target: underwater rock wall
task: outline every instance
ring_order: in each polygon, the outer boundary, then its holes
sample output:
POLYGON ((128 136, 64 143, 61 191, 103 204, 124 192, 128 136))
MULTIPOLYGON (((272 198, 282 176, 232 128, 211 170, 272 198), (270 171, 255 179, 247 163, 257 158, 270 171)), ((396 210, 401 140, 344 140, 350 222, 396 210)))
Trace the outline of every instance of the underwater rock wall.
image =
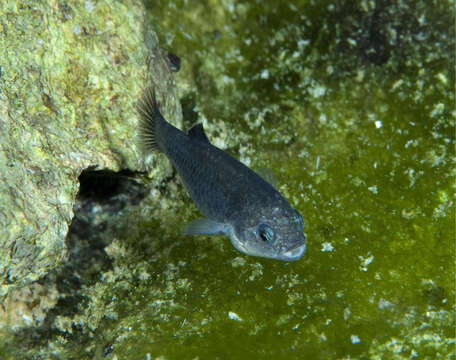
POLYGON ((6 1, 0 4, 0 34, 1 38, 0 67, 0 296, 7 294, 10 289, 23 286, 42 277, 62 262, 66 255, 65 239, 73 216, 73 208, 78 190, 78 178, 83 169, 143 170, 141 156, 136 147, 134 104, 150 75, 168 96, 163 111, 179 122, 180 106, 175 101, 169 67, 158 46, 155 35, 144 27, 144 9, 141 1, 105 1, 101 3, 88 1, 6 1))

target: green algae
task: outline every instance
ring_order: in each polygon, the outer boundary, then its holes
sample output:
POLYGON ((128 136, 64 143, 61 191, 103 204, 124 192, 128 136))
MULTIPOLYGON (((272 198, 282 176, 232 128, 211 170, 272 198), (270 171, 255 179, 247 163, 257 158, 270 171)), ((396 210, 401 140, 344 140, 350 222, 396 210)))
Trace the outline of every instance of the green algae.
MULTIPOLYGON (((305 217, 308 251, 298 263, 285 263, 242 256, 225 238, 185 237, 179 234, 184 222, 199 215, 183 189, 170 171, 165 186, 154 188, 146 200, 113 216, 114 230, 98 235, 105 238, 110 266, 78 291, 82 298, 74 315, 59 314, 50 325, 54 333, 37 345, 30 344, 27 354, 40 358, 57 357, 131 359, 231 358, 394 359, 455 359, 454 214, 454 71, 451 51, 455 42, 448 31, 454 19, 450 2, 382 5, 314 2, 267 5, 211 1, 199 3, 157 1, 148 8, 162 45, 181 56, 183 65, 176 84, 189 110, 196 108, 213 142, 255 167, 267 167, 277 174, 280 190, 305 217)), ((163 156, 153 161, 167 162, 163 156)))
MULTIPOLYGON (((183 58, 182 83, 183 96, 190 91, 212 140, 253 165, 270 167, 278 175, 281 190, 306 217, 309 246, 305 259, 295 264, 283 264, 238 256, 226 242, 206 245, 202 254, 198 238, 191 245, 180 242, 175 245, 178 256, 166 261, 174 270, 172 277, 183 281, 183 289, 174 281, 171 298, 166 296, 162 303, 167 310, 148 324, 152 330, 140 335, 143 353, 168 358, 258 357, 271 358, 386 358, 454 358, 454 194, 454 128, 454 99, 449 79, 454 79, 450 51, 453 41, 447 31, 452 17, 446 11, 449 2, 432 11, 425 3, 377 8, 366 2, 357 8, 325 4, 313 5, 306 2, 300 11, 278 5, 262 7, 246 4, 224 3, 185 7, 185 3, 176 3, 175 7, 155 2, 151 12, 162 30, 162 42, 183 58), (172 21, 174 10, 184 14, 178 24, 172 21), (211 26, 197 22, 204 15, 212 18, 211 26), (377 33, 363 34, 370 27, 378 26, 377 33), (437 37, 440 41, 439 48, 432 41, 437 37), (403 33, 394 38, 400 26, 403 33)), ((131 342, 120 343, 115 352, 126 357, 139 337, 133 334, 131 342)))

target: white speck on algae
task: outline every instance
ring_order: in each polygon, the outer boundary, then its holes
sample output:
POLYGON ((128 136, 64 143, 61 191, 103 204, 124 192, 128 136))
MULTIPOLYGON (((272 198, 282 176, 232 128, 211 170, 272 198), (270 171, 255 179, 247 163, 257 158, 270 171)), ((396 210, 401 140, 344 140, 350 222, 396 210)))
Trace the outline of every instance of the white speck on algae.
POLYGON ((228 315, 229 319, 232 320, 240 322, 244 321, 243 320, 239 315, 234 312, 230 311, 229 310, 228 315))

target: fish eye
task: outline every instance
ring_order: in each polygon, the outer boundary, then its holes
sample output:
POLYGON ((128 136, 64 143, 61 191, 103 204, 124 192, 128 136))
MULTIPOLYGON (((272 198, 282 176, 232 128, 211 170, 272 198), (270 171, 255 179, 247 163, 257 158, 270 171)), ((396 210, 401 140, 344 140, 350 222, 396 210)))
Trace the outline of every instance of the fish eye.
POLYGON ((258 232, 261 239, 265 242, 271 243, 274 239, 274 232, 272 229, 272 228, 265 224, 260 224, 258 228, 258 232))

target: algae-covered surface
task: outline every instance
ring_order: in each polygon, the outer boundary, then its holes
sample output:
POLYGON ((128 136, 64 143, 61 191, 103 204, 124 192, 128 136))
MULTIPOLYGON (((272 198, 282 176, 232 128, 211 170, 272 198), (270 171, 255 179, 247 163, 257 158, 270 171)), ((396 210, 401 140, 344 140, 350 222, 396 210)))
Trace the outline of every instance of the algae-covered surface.
POLYGON ((88 1, 6 0, 0 3, 0 234, 0 297, 41 278, 65 260, 67 252, 65 240, 73 214, 73 207, 78 188, 78 176, 86 168, 112 169, 139 168, 142 163, 141 155, 135 146, 132 128, 136 122, 133 104, 141 90, 147 72, 146 59, 149 54, 143 40, 142 14, 144 9, 140 1, 95 4, 88 1))
MULTIPOLYGON (((227 238, 185 237, 180 234, 183 223, 200 215, 174 172, 137 201, 117 203, 123 195, 109 193, 108 200, 81 197, 75 215, 83 227, 74 226, 68 240, 73 250, 65 270, 46 280, 57 285, 62 297, 42 327, 18 331, 0 346, 0 352, 34 359, 61 358, 152 359, 253 359, 455 359, 455 186, 454 19, 454 1, 340 2, 242 2, 220 1, 154 1, 146 5, 152 26, 159 36, 161 46, 180 57, 183 68, 175 75, 186 127, 201 120, 211 141, 254 168, 270 168, 278 178, 280 190, 305 217, 308 243, 306 255, 299 262, 287 263, 245 256, 235 250, 227 238)), ((127 180, 120 188, 137 188, 139 182, 127 180)), ((167 162, 166 157, 154 156, 153 163, 167 162)))

